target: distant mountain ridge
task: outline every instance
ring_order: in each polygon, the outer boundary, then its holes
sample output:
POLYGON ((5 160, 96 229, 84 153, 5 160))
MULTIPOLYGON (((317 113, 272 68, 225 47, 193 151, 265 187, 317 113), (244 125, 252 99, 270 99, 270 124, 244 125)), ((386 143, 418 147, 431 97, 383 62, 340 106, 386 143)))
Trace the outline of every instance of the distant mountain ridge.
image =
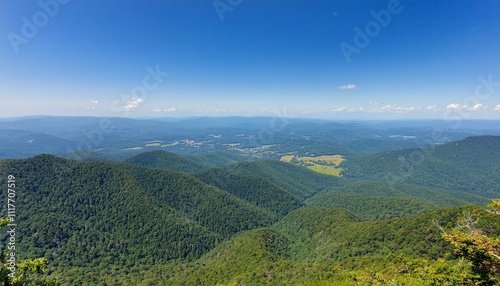
POLYGON ((277 117, 168 118, 149 119, 78 117, 36 116, 22 118, 0 119, 0 146, 6 151, 0 152, 0 159, 19 158, 27 158, 43 153, 61 156, 83 152, 97 152, 118 157, 123 159, 147 151, 162 150, 186 155, 210 151, 222 151, 262 158, 274 159, 278 155, 289 152, 324 154, 333 152, 341 154, 369 153, 405 149, 420 146, 421 142, 442 143, 460 140, 473 135, 500 135, 497 121, 465 121, 458 127, 444 121, 425 121, 420 123, 411 121, 365 122, 334 122, 326 120, 277 117))

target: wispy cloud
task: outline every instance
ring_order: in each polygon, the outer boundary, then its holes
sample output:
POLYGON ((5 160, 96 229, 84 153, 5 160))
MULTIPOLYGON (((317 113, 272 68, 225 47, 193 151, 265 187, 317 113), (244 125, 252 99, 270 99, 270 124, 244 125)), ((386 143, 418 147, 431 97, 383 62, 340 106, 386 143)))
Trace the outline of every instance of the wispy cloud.
MULTIPOLYGON (((423 108, 419 106, 406 106, 390 105, 386 105, 381 108, 382 111, 394 111, 398 112, 409 111, 413 111, 420 110, 423 108)), ((379 110, 375 110, 373 111, 377 111, 379 110)))
POLYGON ((160 108, 154 109, 153 108, 153 112, 172 112, 181 111, 176 109, 178 108, 173 107, 172 108, 158 109, 160 108))
POLYGON ((348 84, 344 85, 338 86, 338 89, 343 90, 358 89, 358 86, 354 84, 348 84))
POLYGON ((420 106, 402 106, 395 104, 388 104, 376 102, 368 102, 368 107, 335 107, 326 112, 342 113, 346 112, 350 113, 357 112, 380 113, 394 113, 427 112, 435 112, 449 110, 468 110, 473 112, 478 111, 485 110, 489 110, 493 109, 500 112, 500 104, 495 105, 497 106, 492 107, 482 104, 476 104, 472 106, 469 106, 458 103, 453 103, 443 106, 434 105, 420 106))
POLYGON ((348 112, 358 112, 365 111, 365 109, 361 107, 359 108, 351 108, 346 111, 348 112))
POLYGON ((98 104, 99 102, 96 98, 95 100, 91 100, 91 103, 94 104, 98 104))
POLYGON ((477 104, 473 106, 472 109, 473 110, 475 111, 480 110, 486 109, 487 107, 482 104, 477 104))
POLYGON ((137 108, 144 100, 140 98, 131 98, 124 107, 125 110, 132 110, 137 108))
POLYGON ((464 110, 478 111, 488 109, 488 106, 485 105, 480 103, 476 104, 472 106, 464 105, 459 104, 461 103, 452 103, 448 105, 447 105, 446 109, 451 110, 463 109, 464 110))
POLYGON ((452 110, 455 109, 459 109, 467 107, 464 104, 463 106, 459 103, 452 103, 448 105, 447 105, 446 109, 452 110))

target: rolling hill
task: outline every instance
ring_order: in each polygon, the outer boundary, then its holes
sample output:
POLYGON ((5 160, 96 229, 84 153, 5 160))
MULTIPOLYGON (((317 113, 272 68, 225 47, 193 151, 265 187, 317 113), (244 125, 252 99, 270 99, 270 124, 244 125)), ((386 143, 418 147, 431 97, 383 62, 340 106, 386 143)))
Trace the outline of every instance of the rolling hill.
POLYGON ((498 196, 498 185, 500 181, 500 136, 479 136, 440 145, 430 145, 425 148, 409 149, 398 151, 390 151, 364 155, 354 155, 347 158, 346 162, 341 165, 344 169, 344 177, 361 180, 384 180, 391 185, 402 183, 412 184, 424 187, 462 191, 488 198, 498 196))
POLYGON ((267 180, 256 176, 246 175, 238 175, 232 174, 222 169, 210 169, 195 174, 196 177, 205 183, 218 188, 254 204, 263 209, 275 214, 279 217, 286 215, 289 211, 303 206, 302 200, 282 188, 267 180))
POLYGON ((208 168, 208 166, 198 163, 180 155, 173 153, 159 150, 161 151, 155 151, 145 152, 137 155, 125 160, 126 163, 147 167, 155 168, 159 168, 167 170, 188 173, 193 173, 208 168))
MULTIPOLYGON (((18 243, 23 250, 22 257, 39 256, 48 258, 54 266, 97 266, 103 263, 114 265, 130 265, 140 263, 151 263, 176 259, 191 259, 196 258, 230 236, 240 231, 269 225, 276 220, 275 214, 231 194, 206 184, 192 176, 174 172, 128 165, 121 165, 99 162, 83 163, 62 159, 48 155, 41 155, 29 159, 0 161, 1 181, 3 185, 7 173, 16 176, 20 193, 16 202, 19 207, 20 230, 18 243)), ((1 205, 0 212, 5 212, 6 205, 1 205)), ((2 196, 6 196, 6 190, 2 188, 2 196)))
MULTIPOLYGON (((438 220, 444 227, 452 227, 458 218, 466 212, 481 214, 480 228, 490 227, 493 236, 500 234, 500 218, 474 205, 442 209, 412 217, 371 222, 364 221, 346 210, 331 208, 302 208, 295 210, 270 228, 260 228, 240 233, 229 240, 219 245, 195 261, 181 264, 177 263, 158 265, 143 271, 132 271, 120 277, 127 277, 126 283, 137 285, 320 285, 371 285, 363 280, 369 280, 388 266, 392 271, 402 271, 391 275, 404 275, 405 271, 412 271, 405 281, 413 281, 408 285, 432 285, 433 280, 426 280, 421 276, 436 274, 429 261, 437 264, 437 271, 441 271, 445 275, 459 275, 451 268, 454 262, 452 255, 452 248, 440 238, 440 229, 431 221, 438 220), (423 263, 427 263, 428 267, 419 267, 423 263)), ((102 275, 109 284, 114 279, 109 271, 103 270, 102 275)))
POLYGON ((254 162, 246 162, 230 165, 224 168, 229 172, 235 174, 259 176, 268 180, 298 197, 304 199, 335 186, 342 186, 345 182, 342 178, 321 174, 310 170, 304 167, 296 166, 283 162, 271 160, 259 160, 254 162))

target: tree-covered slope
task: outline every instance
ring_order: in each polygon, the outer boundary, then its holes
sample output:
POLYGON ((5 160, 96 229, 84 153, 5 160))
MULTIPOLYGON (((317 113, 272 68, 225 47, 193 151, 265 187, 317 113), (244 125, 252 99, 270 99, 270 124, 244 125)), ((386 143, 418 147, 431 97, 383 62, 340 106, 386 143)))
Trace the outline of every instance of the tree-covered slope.
POLYGON ((500 182, 500 136, 481 136, 467 138, 461 141, 453 142, 441 145, 431 145, 418 149, 408 149, 397 151, 390 151, 364 155, 352 155, 342 165, 345 177, 362 180, 384 180, 390 184, 407 183, 434 188, 463 191, 489 198, 496 197, 499 193, 498 186, 500 182))
POLYGON ((253 158, 245 156, 238 155, 227 151, 214 151, 212 152, 202 152, 191 155, 186 155, 185 158, 203 165, 206 166, 216 168, 222 167, 236 163, 241 162, 249 161, 253 160, 253 158))
POLYGON ((71 146, 69 141, 65 139, 34 131, 26 131, 5 129, 3 130, 0 129, 0 159, 7 158, 24 158, 37 155, 43 153, 49 153, 57 155, 62 155, 66 153, 69 146, 71 146))
MULTIPOLYGON (((154 199, 137 181, 131 173, 112 165, 101 163, 77 163, 42 154, 32 159, 0 161, 1 180, 4 184, 4 174, 11 174, 16 177, 18 193, 16 203, 19 226, 18 240, 19 248, 23 250, 21 256, 47 257, 52 265, 79 266, 97 266, 103 263, 109 264, 130 265, 181 258, 196 258, 214 246, 216 241, 221 235, 202 226, 192 219, 184 216, 171 207, 160 207, 154 199)), ((4 214, 6 206, 2 205, 0 211, 4 214)), ((2 189, 2 197, 6 197, 6 190, 2 189)))
POLYGON ((274 214, 278 217, 284 216, 290 211, 302 206, 302 200, 273 183, 265 179, 256 176, 232 174, 222 169, 210 169, 195 174, 195 176, 205 183, 213 186, 232 194, 274 214))
POLYGON ((344 184, 344 180, 341 178, 320 174, 306 168, 278 161, 268 160, 260 160, 252 162, 247 162, 235 164, 228 166, 225 169, 231 173, 235 174, 252 175, 264 178, 270 181, 294 195, 303 199, 307 198, 317 193, 328 189, 335 186, 339 186, 344 184))
MULTIPOLYGON (((373 222, 365 221, 345 210, 332 208, 302 208, 295 210, 270 228, 264 228, 243 232, 218 246, 194 262, 161 265, 142 271, 132 271, 128 277, 130 283, 137 285, 312 285, 372 285, 373 283, 363 282, 366 277, 368 281, 378 281, 372 278, 377 272, 388 267, 396 271, 418 267, 426 271, 421 275, 439 276, 427 267, 438 265, 436 269, 446 276, 450 265, 460 265, 454 259, 450 245, 441 238, 441 231, 434 221, 439 221, 444 228, 449 229, 455 226, 457 220, 466 212, 480 217, 478 228, 487 229, 490 235, 497 237, 500 233, 500 217, 475 206, 466 206, 438 210, 427 214, 411 217, 373 222)), ((414 284, 418 279, 408 280, 415 282, 407 285, 436 285, 436 283, 414 284)), ((456 275, 458 267, 451 272, 456 275)), ((375 285, 386 285, 386 283, 375 283, 375 285)))
POLYGON ((492 214, 478 206, 466 206, 440 209, 429 213, 396 219, 373 221, 362 221, 353 215, 347 215, 347 211, 339 209, 327 208, 301 208, 292 212, 273 226, 272 228, 285 235, 290 241, 290 252, 294 258, 299 260, 326 261, 330 260, 343 262, 347 265, 356 266, 355 259, 365 256, 385 256, 389 254, 401 254, 409 257, 436 258, 444 256, 446 244, 440 237, 441 231, 433 222, 438 221, 446 228, 450 229, 456 226, 458 219, 466 213, 470 213, 480 218, 478 228, 489 229, 491 234, 498 236, 500 232, 500 216, 492 214))
MULTIPOLYGON (((46 155, 41 155, 29 159, 0 161, 0 184, 4 185, 8 174, 15 176, 18 190, 16 203, 19 226, 16 243, 22 251, 20 257, 47 257, 50 267, 85 267, 96 270, 113 265, 119 268, 141 265, 149 266, 173 260, 191 260, 199 257, 220 242, 241 231, 269 225, 276 220, 276 215, 229 193, 206 184, 192 176, 159 169, 153 169, 123 164, 115 164, 100 162, 82 163, 46 155)), ((1 237, 3 249, 7 238, 5 232, 1 237)), ((1 204, 0 213, 6 213, 6 205, 1 204)), ((7 197, 7 190, 2 188, 1 197, 7 197)), ((99 282, 99 277, 94 276, 90 281, 99 282)))
POLYGON ((432 204, 410 198, 402 197, 372 196, 349 194, 321 194, 314 197, 307 201, 306 205, 310 207, 323 207, 344 208, 365 219, 372 220, 377 220, 394 218, 423 213, 437 209, 438 207, 432 204))
POLYGON ((94 151, 81 150, 69 153, 63 156, 63 158, 77 161, 86 162, 100 161, 109 162, 120 162, 137 155, 137 151, 129 150, 131 151, 124 151, 124 150, 117 152, 104 152, 94 151))
POLYGON ((489 201, 488 199, 475 195, 460 191, 434 189, 418 186, 406 184, 400 184, 390 185, 383 181, 365 181, 345 185, 340 187, 334 187, 327 191, 316 195, 306 200, 306 205, 312 207, 325 207, 344 208, 366 219, 373 220, 394 218, 428 212, 442 207, 451 206, 456 206, 468 204, 486 205, 489 201))
POLYGON ((159 168, 178 172, 191 173, 199 171, 207 168, 207 166, 201 164, 188 159, 180 155, 174 153, 163 151, 151 151, 149 152, 144 152, 125 160, 126 163, 147 167, 155 168, 159 168))
POLYGON ((194 176, 165 170, 125 165, 123 167, 132 173, 135 179, 155 201, 161 207, 173 208, 184 217, 194 220, 205 228, 218 233, 224 239, 237 232, 271 224, 277 219, 272 213, 234 195, 206 184, 199 180, 194 176))

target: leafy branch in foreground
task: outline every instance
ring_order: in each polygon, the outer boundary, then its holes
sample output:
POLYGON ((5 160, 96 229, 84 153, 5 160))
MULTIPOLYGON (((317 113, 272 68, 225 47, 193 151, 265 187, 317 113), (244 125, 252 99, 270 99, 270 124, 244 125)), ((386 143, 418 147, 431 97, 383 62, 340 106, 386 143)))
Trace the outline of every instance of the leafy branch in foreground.
MULTIPOLYGON (((497 237, 490 237, 486 235, 484 231, 476 227, 480 218, 475 218, 468 212, 464 217, 457 222, 457 227, 450 232, 446 232, 443 228, 438 225, 442 231, 442 238, 447 241, 455 247, 455 255, 468 262, 471 266, 471 276, 464 281, 467 285, 498 285, 500 282, 500 239, 497 237)), ((488 207, 493 208, 499 206, 500 200, 494 200, 488 207)))
MULTIPOLYGON (((7 255, 4 253, 0 253, 0 286, 30 286, 34 285, 39 286, 56 286, 60 284, 57 281, 39 277, 46 269, 47 259, 43 258, 29 259, 20 262, 16 265, 17 271, 16 275, 12 275, 11 266, 9 261, 7 261, 7 255)), ((0 218, 0 228, 6 226, 11 221, 8 219, 0 218)))
POLYGON ((500 199, 493 199, 491 203, 487 205, 491 210, 492 213, 499 214, 500 210, 500 199))

